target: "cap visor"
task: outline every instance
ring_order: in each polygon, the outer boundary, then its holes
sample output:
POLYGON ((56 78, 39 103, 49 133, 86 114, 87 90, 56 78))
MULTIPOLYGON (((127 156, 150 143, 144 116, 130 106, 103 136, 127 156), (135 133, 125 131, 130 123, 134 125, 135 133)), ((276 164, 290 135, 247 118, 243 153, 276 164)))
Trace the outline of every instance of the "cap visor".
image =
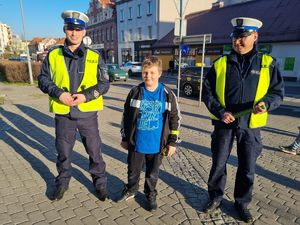
POLYGON ((86 28, 84 26, 76 24, 67 24, 65 25, 66 29, 71 30, 76 30, 74 29, 83 30, 86 28))
POLYGON ((247 37, 247 36, 251 35, 253 31, 245 30, 235 30, 231 33, 230 37, 235 38, 247 37))

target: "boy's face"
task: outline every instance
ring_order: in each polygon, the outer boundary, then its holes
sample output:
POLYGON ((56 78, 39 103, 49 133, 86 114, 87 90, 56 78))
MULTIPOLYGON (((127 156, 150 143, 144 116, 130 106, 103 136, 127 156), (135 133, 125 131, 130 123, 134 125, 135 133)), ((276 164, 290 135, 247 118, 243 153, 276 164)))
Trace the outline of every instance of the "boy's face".
POLYGON ((152 66, 147 66, 143 67, 142 72, 142 78, 145 84, 146 88, 152 90, 150 89, 155 89, 158 85, 159 79, 161 75, 161 73, 158 66, 154 65, 152 66))

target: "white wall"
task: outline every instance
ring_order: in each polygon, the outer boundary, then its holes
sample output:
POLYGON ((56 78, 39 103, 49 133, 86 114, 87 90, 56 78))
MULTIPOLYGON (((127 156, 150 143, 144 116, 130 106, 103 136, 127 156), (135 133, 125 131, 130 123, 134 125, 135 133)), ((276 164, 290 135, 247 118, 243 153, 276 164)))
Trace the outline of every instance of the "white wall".
POLYGON ((300 42, 295 42, 291 43, 278 43, 272 44, 272 50, 271 54, 278 62, 280 66, 280 70, 283 76, 290 77, 296 77, 299 82, 300 80, 300 42), (295 61, 294 70, 292 71, 284 71, 284 62, 286 57, 295 57, 295 61))
MULTIPOLYGON (((158 16, 159 24, 160 22, 158 29, 159 29, 158 34, 158 39, 160 39, 166 35, 168 33, 174 28, 174 22, 176 18, 179 18, 179 14, 176 7, 174 0, 159 0, 159 6, 158 10, 159 10, 158 16)), ((216 0, 188 0, 186 6, 185 10, 183 15, 187 15, 192 13, 201 11, 206 10, 211 8, 212 4, 216 0)))

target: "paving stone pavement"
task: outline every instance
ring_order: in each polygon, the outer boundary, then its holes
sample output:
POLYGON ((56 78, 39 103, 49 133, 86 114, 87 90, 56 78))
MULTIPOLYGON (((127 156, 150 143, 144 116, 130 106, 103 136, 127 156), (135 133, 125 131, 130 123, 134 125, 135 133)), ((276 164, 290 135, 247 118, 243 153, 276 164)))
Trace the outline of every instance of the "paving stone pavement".
MULTIPOLYGON (((146 201, 143 192, 144 173, 141 177, 139 194, 132 201, 116 203, 127 177, 126 152, 119 147, 120 139, 119 130, 124 101, 129 89, 138 81, 132 80, 125 83, 119 82, 112 84, 109 92, 105 97, 105 109, 99 113, 100 132, 103 143, 102 148, 104 158, 107 164, 108 184, 111 200, 103 202, 97 200, 88 170, 88 159, 79 137, 74 147, 73 160, 73 177, 70 184, 70 188, 61 201, 52 202, 49 198, 54 188, 54 179, 56 175, 56 152, 54 146, 54 124, 53 115, 48 112, 47 96, 40 92, 37 87, 26 85, 11 85, 0 83, 0 94, 5 94, 5 104, 0 107, 0 224, 105 224, 111 225, 116 224, 151 224, 155 225, 166 224, 174 225, 179 224, 243 224, 239 219, 233 207, 233 197, 234 179, 237 166, 235 146, 228 162, 228 175, 226 192, 221 208, 212 215, 203 214, 203 208, 208 200, 207 189, 207 180, 211 164, 210 141, 210 134, 213 128, 210 122, 209 115, 204 105, 198 106, 193 100, 181 99, 180 104, 182 115, 181 142, 174 157, 170 159, 164 159, 157 188, 159 209, 153 214, 144 209, 146 201)), ((264 149, 258 160, 253 200, 249 206, 256 219, 255 224, 300 224, 300 162, 299 155, 295 156, 286 154, 278 151, 278 145, 293 141, 298 131, 300 113, 295 115, 289 112, 300 112, 300 104, 295 106, 285 102, 283 108, 271 114, 269 124, 262 130, 264 149)), ((292 99, 293 103, 299 104, 298 99, 292 99)))

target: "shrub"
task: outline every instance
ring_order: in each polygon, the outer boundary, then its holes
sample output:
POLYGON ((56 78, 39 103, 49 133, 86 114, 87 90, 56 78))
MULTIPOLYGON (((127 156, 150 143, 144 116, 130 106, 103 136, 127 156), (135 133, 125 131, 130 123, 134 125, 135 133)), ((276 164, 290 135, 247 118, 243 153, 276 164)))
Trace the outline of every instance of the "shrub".
MULTIPOLYGON (((4 77, 7 81, 12 82, 28 82, 30 81, 27 62, 10 61, 6 60, 2 60, 1 62, 0 60, 0 73, 5 76, 4 77)), ((37 62, 31 62, 33 79, 37 81, 37 76, 39 75, 41 68, 41 63, 37 62)))

